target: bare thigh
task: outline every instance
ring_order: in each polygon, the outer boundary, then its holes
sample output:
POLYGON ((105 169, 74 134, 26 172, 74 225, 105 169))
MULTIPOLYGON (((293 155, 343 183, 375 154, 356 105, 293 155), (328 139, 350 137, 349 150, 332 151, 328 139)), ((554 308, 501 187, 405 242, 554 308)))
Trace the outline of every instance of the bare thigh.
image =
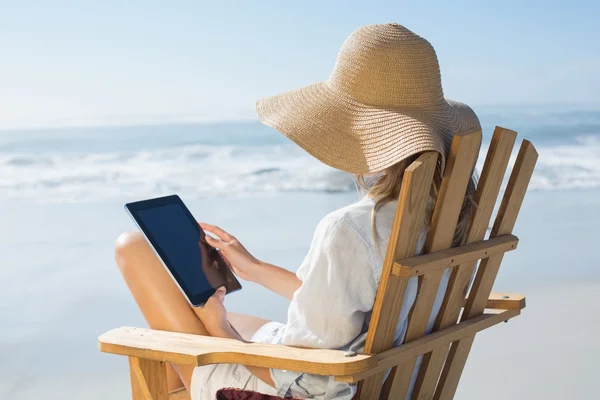
POLYGON ((245 340, 250 340, 253 335, 257 332, 259 328, 270 321, 265 319, 253 316, 238 313, 228 312, 228 319, 231 324, 245 340))
MULTIPOLYGON (((123 276, 136 302, 149 326, 154 329, 208 335, 207 330, 161 263, 140 233, 123 233, 117 240, 115 252, 116 261, 123 276)), ((229 320, 236 330, 246 339, 250 339, 255 332, 269 320, 235 313, 228 313, 229 320)), ((186 365, 175 365, 176 375, 173 369, 168 369, 169 389, 172 390, 181 387, 182 382, 189 390, 194 367, 186 365)))

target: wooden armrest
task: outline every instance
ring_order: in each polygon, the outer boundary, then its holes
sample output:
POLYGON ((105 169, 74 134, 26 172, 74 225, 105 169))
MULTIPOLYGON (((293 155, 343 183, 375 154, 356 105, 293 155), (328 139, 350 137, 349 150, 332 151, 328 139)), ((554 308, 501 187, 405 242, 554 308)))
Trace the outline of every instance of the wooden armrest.
POLYGON ((490 295, 486 304, 486 308, 490 309, 505 310, 520 310, 526 307, 526 299, 524 295, 517 294, 501 293, 492 292, 490 295))
POLYGON ((102 334, 99 338, 99 348, 103 352, 174 363, 201 366, 201 365, 226 363, 283 369, 321 375, 335 376, 356 374, 374 367, 377 362, 374 356, 354 353, 350 354, 339 350, 307 349, 271 344, 244 342, 237 340, 173 332, 127 327, 121 327, 102 334))

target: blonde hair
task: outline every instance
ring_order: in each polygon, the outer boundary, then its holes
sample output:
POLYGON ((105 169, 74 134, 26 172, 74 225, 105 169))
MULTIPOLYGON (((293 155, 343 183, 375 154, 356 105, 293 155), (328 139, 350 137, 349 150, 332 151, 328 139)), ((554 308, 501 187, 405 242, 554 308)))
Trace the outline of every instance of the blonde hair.
MULTIPOLYGON (((407 167, 418 158, 419 154, 416 154, 401 161, 384 170, 383 174, 379 175, 373 183, 367 183, 364 174, 357 174, 357 180, 359 185, 367 196, 375 199, 375 204, 371 216, 371 224, 374 238, 376 243, 378 242, 375 226, 376 216, 377 210, 382 206, 387 203, 398 199, 404 173, 407 167)), ((474 172, 469 181, 461 209, 453 239, 452 246, 459 246, 464 244, 466 240, 471 220, 477 206, 475 201, 476 181, 476 176, 474 172)), ((442 168, 439 162, 434 175, 433 184, 430 193, 430 212, 435 202, 441 185, 443 174, 442 168)), ((428 225, 431 217, 432 216, 428 215, 428 225)))

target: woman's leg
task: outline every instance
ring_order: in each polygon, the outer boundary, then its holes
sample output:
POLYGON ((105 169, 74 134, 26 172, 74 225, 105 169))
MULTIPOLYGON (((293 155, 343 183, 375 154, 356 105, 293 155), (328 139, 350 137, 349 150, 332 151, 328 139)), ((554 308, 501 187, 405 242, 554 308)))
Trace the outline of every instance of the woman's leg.
MULTIPOLYGON (((115 257, 120 270, 136 302, 149 326, 154 329, 208 335, 204 326, 159 260, 140 233, 123 233, 117 240, 115 252, 115 257)), ((268 321, 260 318, 234 313, 229 313, 228 318, 236 330, 246 339, 250 339, 255 332, 268 321)), ((189 389, 194 366, 177 365, 177 374, 170 364, 167 370, 170 391, 181 387, 182 383, 189 389)))
POLYGON ((250 340, 253 335, 257 332, 259 328, 271 321, 261 318, 238 313, 228 312, 228 319, 231 324, 245 340, 250 340))
MULTIPOLYGON (((194 312, 168 273, 140 233, 135 232, 121 234, 116 242, 115 256, 117 264, 136 302, 149 326, 154 329, 208 335, 207 331, 201 321, 194 312)), ((194 366, 184 365, 176 365, 178 376, 170 365, 167 370, 169 390, 173 390, 182 386, 182 382, 189 389, 194 366)))

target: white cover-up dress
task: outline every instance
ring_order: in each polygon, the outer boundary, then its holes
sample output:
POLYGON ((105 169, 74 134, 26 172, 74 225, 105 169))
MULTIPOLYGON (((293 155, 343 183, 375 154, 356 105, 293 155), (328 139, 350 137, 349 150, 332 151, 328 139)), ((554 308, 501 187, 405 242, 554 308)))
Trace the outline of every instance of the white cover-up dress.
MULTIPOLYGON (((253 337, 253 341, 268 343, 279 343, 292 346, 349 350, 361 352, 364 347, 366 336, 395 212, 396 202, 387 203, 378 210, 376 218, 377 244, 374 239, 371 226, 371 214, 375 200, 365 198, 355 203, 330 213, 319 222, 307 255, 297 271, 297 276, 303 283, 294 295, 289 307, 287 323, 270 322, 259 329, 253 337)), ((197 367, 193 373, 191 395, 193 400, 213 400, 218 389, 227 387, 240 388, 283 397, 290 396, 301 398, 351 400, 357 388, 345 383, 335 382, 333 378, 283 370, 271 369, 271 376, 277 388, 272 387, 261 381, 240 365, 225 364, 197 367)), ((396 331, 394 346, 401 345, 406 332, 408 314, 416 298, 418 283, 417 278, 412 278, 408 284, 396 331)), ((441 306, 449 277, 449 271, 445 270, 428 325, 430 331, 441 306)), ((424 244, 426 231, 423 231, 417 248, 420 253, 424 244)), ((416 368, 411 387, 416 377, 416 368)))

